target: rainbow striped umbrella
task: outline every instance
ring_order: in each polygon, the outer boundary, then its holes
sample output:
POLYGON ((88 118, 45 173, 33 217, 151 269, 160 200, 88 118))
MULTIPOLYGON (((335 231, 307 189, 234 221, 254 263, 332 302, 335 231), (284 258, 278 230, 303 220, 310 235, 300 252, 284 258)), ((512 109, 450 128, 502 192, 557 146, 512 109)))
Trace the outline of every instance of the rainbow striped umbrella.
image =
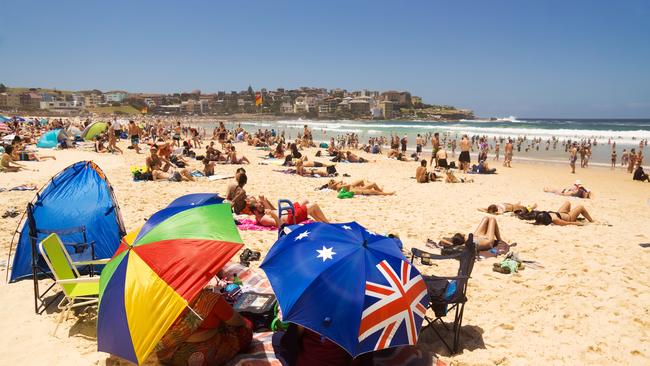
POLYGON ((153 215, 140 229, 126 235, 115 254, 101 273, 97 330, 98 350, 116 355, 138 364, 143 362, 173 323, 199 292, 233 255, 244 246, 232 217, 230 204, 205 204, 190 206, 169 206, 153 215))

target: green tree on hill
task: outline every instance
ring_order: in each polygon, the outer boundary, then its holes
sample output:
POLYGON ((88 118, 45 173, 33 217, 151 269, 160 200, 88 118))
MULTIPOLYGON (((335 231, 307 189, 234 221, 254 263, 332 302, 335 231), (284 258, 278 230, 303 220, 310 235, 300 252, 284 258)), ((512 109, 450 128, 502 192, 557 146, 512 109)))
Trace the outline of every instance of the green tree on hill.
POLYGON ((6 92, 7 88, 6 87, 3 83, 0 83, 0 93, 6 92))

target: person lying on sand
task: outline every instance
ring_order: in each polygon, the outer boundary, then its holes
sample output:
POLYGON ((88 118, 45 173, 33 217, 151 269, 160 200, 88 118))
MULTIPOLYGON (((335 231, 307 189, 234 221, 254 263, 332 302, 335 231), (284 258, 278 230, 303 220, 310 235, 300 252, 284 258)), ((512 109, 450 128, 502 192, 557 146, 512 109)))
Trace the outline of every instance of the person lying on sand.
POLYGON ((420 166, 416 169, 416 181, 419 183, 425 183, 432 182, 436 181, 437 177, 435 173, 433 172, 428 172, 427 169, 427 161, 425 160, 421 160, 420 166))
POLYGON ((479 208, 479 211, 485 212, 491 214, 498 215, 510 212, 515 212, 522 211, 529 212, 537 208, 537 204, 536 203, 526 206, 523 205, 519 202, 513 204, 511 203, 506 203, 492 204, 487 207, 487 209, 479 208))
POLYGON ((176 170, 170 168, 166 171, 162 169, 163 162, 158 154, 158 150, 154 145, 150 149, 150 156, 146 160, 146 165, 148 169, 152 174, 153 181, 160 180, 165 180, 178 182, 183 181, 194 181, 194 178, 187 169, 180 169, 176 170))
POLYGON ((581 215, 590 222, 594 222, 592 218, 585 208, 581 205, 576 206, 572 210, 570 201, 566 201, 558 210, 557 212, 547 211, 541 211, 535 216, 535 225, 548 225, 552 224, 561 226, 574 225, 583 225, 583 223, 578 221, 579 216, 581 215))
POLYGON ((392 195, 396 192, 386 192, 379 186, 375 183, 361 179, 348 184, 342 181, 336 181, 332 178, 328 183, 319 188, 321 189, 328 188, 337 191, 344 189, 349 192, 352 192, 357 195, 392 195))
POLYGON ((311 168, 306 170, 304 163, 315 163, 313 162, 304 162, 303 159, 295 159, 295 174, 302 176, 317 176, 324 177, 336 174, 336 168, 332 165, 326 167, 326 169, 315 169, 311 168))
POLYGON ((446 174, 445 182, 448 183, 471 183, 475 181, 471 178, 459 178, 455 176, 454 172, 450 169, 448 169, 445 174, 446 174))
MULTIPOLYGON (((500 242, 506 242, 502 239, 496 218, 492 217, 483 217, 473 234, 473 239, 476 244, 479 251, 488 250, 495 246, 500 242)), ((441 244, 450 246, 453 245, 459 245, 465 243, 465 237, 462 233, 457 233, 450 239, 442 239, 441 244)))
POLYGON ((346 157, 345 158, 348 162, 353 163, 366 163, 369 161, 368 160, 362 157, 360 157, 354 154, 350 151, 347 151, 345 154, 346 157))
POLYGON ((593 197, 593 193, 589 190, 584 187, 578 179, 572 187, 567 188, 563 189, 555 189, 547 187, 544 188, 544 192, 557 194, 557 195, 577 197, 578 198, 588 199, 593 197))
MULTIPOLYGON (((290 211, 288 215, 283 215, 281 221, 274 209, 267 209, 261 204, 252 202, 251 207, 256 218, 256 221, 259 225, 271 227, 279 227, 283 224, 294 225, 294 215, 290 211)), ((319 205, 305 200, 301 203, 295 202, 293 203, 295 211, 295 225, 308 220, 310 216, 314 221, 329 223, 329 221, 322 211, 319 205)))
POLYGON ((405 155, 401 153, 397 150, 392 149, 388 152, 387 157, 389 158, 393 158, 400 161, 408 161, 408 159, 405 155))

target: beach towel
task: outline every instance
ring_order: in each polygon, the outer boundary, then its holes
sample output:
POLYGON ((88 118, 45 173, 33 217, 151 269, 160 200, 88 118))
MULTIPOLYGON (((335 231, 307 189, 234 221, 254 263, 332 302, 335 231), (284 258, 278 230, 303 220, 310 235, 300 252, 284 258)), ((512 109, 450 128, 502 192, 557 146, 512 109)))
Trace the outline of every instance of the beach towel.
POLYGON ((277 229, 278 228, 264 226, 257 224, 256 220, 247 218, 243 218, 239 219, 238 217, 237 222, 238 222, 237 227, 239 230, 246 231, 276 231, 277 229))
POLYGON ((267 331, 269 332, 254 333, 250 346, 246 351, 246 353, 241 353, 236 356, 225 365, 230 366, 282 366, 282 362, 276 357, 273 345, 273 332, 267 331))
POLYGON ((207 177, 209 181, 223 180, 224 179, 234 178, 234 175, 230 174, 216 174, 207 177))

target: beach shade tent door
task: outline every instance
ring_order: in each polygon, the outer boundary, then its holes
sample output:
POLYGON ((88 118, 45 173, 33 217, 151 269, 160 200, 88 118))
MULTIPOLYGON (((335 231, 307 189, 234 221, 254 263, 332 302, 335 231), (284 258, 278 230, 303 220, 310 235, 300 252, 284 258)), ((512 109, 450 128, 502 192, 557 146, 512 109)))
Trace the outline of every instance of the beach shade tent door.
POLYGON ((102 272, 100 282, 100 301, 97 325, 98 350, 116 355, 138 364, 143 363, 168 329, 200 291, 216 274, 243 246, 239 233, 233 219, 230 204, 202 204, 191 206, 170 206, 152 215, 140 229, 126 235, 114 256, 102 272))
POLYGON ((37 144, 37 147, 42 148, 53 148, 57 146, 60 142, 66 139, 66 136, 62 129, 57 129, 49 131, 42 135, 37 144))
POLYGON ((318 333, 336 343, 354 357, 369 352, 404 345, 415 345, 428 305, 426 285, 417 269, 405 258, 394 239, 370 232, 355 222, 341 224, 314 223, 292 227, 292 231, 280 238, 272 247, 261 265, 268 277, 281 308, 283 321, 295 323, 318 333))
POLYGON ((100 134, 107 130, 108 126, 109 125, 105 122, 93 122, 84 129, 81 136, 84 140, 88 141, 92 141, 93 140, 100 134))
POLYGON ((51 233, 58 233, 64 243, 78 243, 82 245, 67 245, 68 252, 75 261, 93 260, 112 257, 125 233, 120 211, 111 186, 102 170, 93 161, 82 161, 69 166, 53 177, 49 183, 40 190, 28 205, 26 213, 21 220, 10 246, 8 263, 12 263, 9 279, 12 282, 31 277, 34 282, 35 298, 35 312, 40 313, 50 304, 43 301, 45 293, 39 293, 38 278, 50 273, 46 265, 36 248, 37 244, 51 233), (12 259, 14 244, 15 252, 12 259), (19 233, 18 240, 14 241, 19 233))

